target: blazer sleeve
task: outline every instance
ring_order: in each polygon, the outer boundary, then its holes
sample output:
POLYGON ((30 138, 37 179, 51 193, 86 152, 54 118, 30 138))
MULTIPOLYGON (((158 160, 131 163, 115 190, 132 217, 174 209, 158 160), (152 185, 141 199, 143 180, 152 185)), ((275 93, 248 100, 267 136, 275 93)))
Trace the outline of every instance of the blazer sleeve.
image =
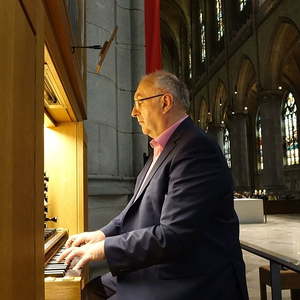
POLYGON ((161 213, 160 224, 153 226, 136 230, 107 238, 104 245, 106 258, 111 271, 113 275, 118 275, 122 273, 136 270, 156 264, 166 263, 175 258, 180 258, 186 247, 193 247, 193 242, 199 235, 199 231, 205 231, 209 225, 209 221, 220 207, 220 204, 224 198, 225 194, 232 191, 232 183, 229 171, 221 151, 217 145, 212 142, 206 137, 207 140, 201 141, 197 140, 184 147, 178 147, 173 157, 170 167, 169 176, 168 193, 165 198, 161 213))
POLYGON ((114 236, 120 234, 120 224, 124 213, 124 209, 120 214, 111 220, 108 224, 101 228, 100 229, 105 235, 107 237, 114 236))

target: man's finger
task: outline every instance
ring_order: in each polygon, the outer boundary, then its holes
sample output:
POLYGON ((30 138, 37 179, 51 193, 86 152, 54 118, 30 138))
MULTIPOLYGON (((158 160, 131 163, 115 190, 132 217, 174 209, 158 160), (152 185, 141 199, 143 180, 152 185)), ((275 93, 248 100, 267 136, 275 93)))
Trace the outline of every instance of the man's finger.
POLYGON ((75 239, 72 244, 73 247, 77 247, 83 244, 84 244, 84 240, 81 238, 77 238, 79 239, 75 239))
POLYGON ((65 257, 69 255, 69 254, 72 250, 72 248, 66 248, 68 249, 64 250, 62 254, 57 258, 57 262, 61 262, 65 257))
POLYGON ((89 261, 90 260, 88 256, 83 256, 77 263, 73 268, 74 271, 78 271, 82 269, 89 261))
POLYGON ((65 245, 67 248, 71 247, 73 243, 75 238, 74 237, 70 237, 67 241, 65 245))
POLYGON ((69 265, 70 263, 71 265, 71 263, 75 257, 78 257, 76 256, 81 257, 83 255, 79 249, 76 249, 72 248, 75 249, 71 252, 69 254, 66 258, 65 263, 69 265))

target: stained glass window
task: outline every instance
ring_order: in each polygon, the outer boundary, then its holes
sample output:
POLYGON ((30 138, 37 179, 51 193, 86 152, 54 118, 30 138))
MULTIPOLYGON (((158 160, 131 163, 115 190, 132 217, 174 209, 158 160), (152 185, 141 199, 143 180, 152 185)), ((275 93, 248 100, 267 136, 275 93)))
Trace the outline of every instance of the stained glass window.
POLYGON ((224 150, 224 155, 225 157, 229 168, 231 168, 231 158, 230 141, 230 137, 228 129, 225 126, 224 130, 223 141, 224 150))
POLYGON ((189 77, 191 80, 192 76, 192 50, 190 45, 189 50, 189 77))
POLYGON ((205 26, 203 10, 201 8, 200 10, 199 16, 200 30, 201 48, 201 62, 203 63, 206 59, 206 45, 205 30, 205 26))
POLYGON ((247 0, 240 0, 240 11, 243 11, 247 3, 247 0))
POLYGON ((257 169, 259 170, 263 170, 264 167, 263 162, 263 155, 262 138, 262 133, 261 118, 260 113, 258 113, 256 123, 256 137, 257 143, 256 147, 257 159, 257 169))
POLYGON ((220 41, 224 35, 224 22, 223 13, 222 0, 216 0, 216 9, 217 27, 217 40, 220 41))
POLYGON ((292 165, 299 164, 299 145, 298 141, 297 118, 297 108, 295 99, 292 93, 288 93, 283 106, 282 117, 284 128, 284 139, 283 143, 284 145, 285 159, 286 157, 285 164, 288 165, 292 165))

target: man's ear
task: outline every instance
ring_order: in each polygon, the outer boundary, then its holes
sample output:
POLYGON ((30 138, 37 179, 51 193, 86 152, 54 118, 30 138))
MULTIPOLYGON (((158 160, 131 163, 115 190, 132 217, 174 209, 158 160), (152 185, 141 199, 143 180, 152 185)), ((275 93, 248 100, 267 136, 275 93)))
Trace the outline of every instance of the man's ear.
POLYGON ((174 99, 172 94, 168 93, 167 93, 165 94, 164 94, 162 98, 163 98, 162 105, 163 113, 167 113, 174 105, 174 99))

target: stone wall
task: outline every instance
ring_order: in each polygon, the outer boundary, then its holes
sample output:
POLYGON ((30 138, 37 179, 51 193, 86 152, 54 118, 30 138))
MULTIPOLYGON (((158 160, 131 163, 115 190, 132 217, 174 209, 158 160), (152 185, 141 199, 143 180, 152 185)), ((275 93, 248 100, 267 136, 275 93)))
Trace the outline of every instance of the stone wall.
POLYGON ((87 49, 87 88, 88 118, 86 122, 86 126, 88 157, 88 191, 89 205, 88 210, 89 230, 94 230, 102 227, 125 206, 133 191, 136 176, 143 165, 143 153, 148 151, 147 138, 142 135, 138 125, 135 120, 131 118, 132 100, 138 81, 145 71, 144 20, 144 1, 116 0, 87 0, 86 5, 86 45, 102 44, 108 40, 116 25, 118 28, 117 35, 110 48, 99 75, 95 71, 99 50, 87 49))

